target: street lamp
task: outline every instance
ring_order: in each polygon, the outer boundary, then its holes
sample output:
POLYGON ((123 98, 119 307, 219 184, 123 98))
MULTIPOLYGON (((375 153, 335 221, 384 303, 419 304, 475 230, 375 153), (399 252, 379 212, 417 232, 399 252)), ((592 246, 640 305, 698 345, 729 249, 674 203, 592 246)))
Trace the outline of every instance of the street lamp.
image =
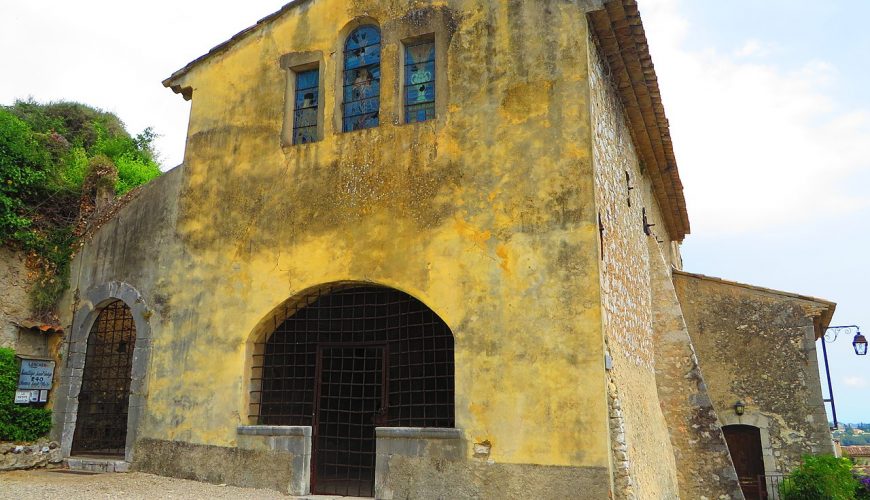
POLYGON ((832 326, 827 328, 822 338, 822 347, 825 370, 829 392, 829 399, 823 399, 823 402, 830 402, 832 411, 833 423, 834 425, 832 429, 836 429, 838 426, 833 392, 826 347, 826 343, 832 343, 837 340, 839 333, 851 334, 854 329, 855 335, 852 344, 856 355, 867 355, 867 340, 860 332, 860 328, 856 325, 846 325, 844 326, 832 326))
POLYGON ((858 330, 852 343, 856 355, 866 355, 868 348, 868 343, 865 337, 858 330))

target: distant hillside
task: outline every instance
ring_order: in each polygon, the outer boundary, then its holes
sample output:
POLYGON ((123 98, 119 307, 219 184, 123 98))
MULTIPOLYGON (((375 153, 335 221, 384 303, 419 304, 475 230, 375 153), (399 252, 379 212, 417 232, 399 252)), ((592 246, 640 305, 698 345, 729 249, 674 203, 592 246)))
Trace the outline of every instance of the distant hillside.
POLYGON ((34 310, 41 315, 48 315, 66 286, 74 242, 86 225, 98 196, 121 195, 161 174, 152 146, 155 135, 150 128, 133 137, 116 115, 80 103, 58 102, 42 104, 29 100, 16 102, 10 106, 0 106, 0 244, 26 252, 29 266, 37 276, 31 295, 34 310))

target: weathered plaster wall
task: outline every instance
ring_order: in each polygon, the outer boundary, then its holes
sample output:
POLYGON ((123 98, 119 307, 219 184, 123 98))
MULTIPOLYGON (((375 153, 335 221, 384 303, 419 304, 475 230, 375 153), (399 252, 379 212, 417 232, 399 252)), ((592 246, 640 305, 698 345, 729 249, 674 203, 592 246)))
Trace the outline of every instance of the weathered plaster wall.
POLYGON ((647 247, 647 238, 643 226, 643 209, 662 237, 662 245, 651 250, 658 254, 662 248, 669 256, 671 245, 663 225, 659 224, 657 204, 651 194, 651 183, 642 173, 619 99, 607 74, 607 68, 594 44, 590 44, 590 78, 595 190, 600 228, 602 324, 613 362, 609 375, 610 410, 613 458, 617 498, 676 498, 678 494, 675 464, 666 422, 659 406, 656 387, 652 304, 650 275, 652 265, 666 266, 659 254, 651 256, 647 247))
POLYGON ((788 472, 798 465, 803 453, 833 453, 833 446, 823 405, 816 358, 814 318, 818 318, 834 304, 686 273, 674 273, 674 281, 696 351, 705 375, 714 406, 725 424, 742 423, 759 427, 766 425, 773 457, 765 461, 767 472, 788 472), (746 403, 746 414, 741 418, 735 417, 733 407, 739 399, 746 403))
POLYGON ((448 323, 455 335, 456 425, 462 430, 466 459, 475 463, 473 443, 490 441, 492 463, 584 468, 605 483, 609 448, 598 279, 596 212, 594 208, 587 79, 587 39, 584 3, 551 1, 497 2, 462 0, 436 3, 432 10, 413 10, 414 1, 305 1, 226 51, 198 64, 180 83, 194 90, 184 169, 166 175, 104 227, 76 258, 71 295, 112 280, 132 284, 151 308, 152 355, 141 437, 223 447, 236 446, 236 426, 247 422, 249 342, 259 323, 287 299, 314 286, 336 281, 369 281, 401 289, 420 299, 448 323), (379 128, 349 133, 337 132, 335 85, 343 40, 337 34, 362 14, 379 22, 383 30, 381 120, 379 128), (397 109, 399 49, 396 33, 407 32, 428 15, 441 20, 449 43, 446 61, 446 111, 434 121, 412 125, 399 124, 387 110, 397 109), (278 64, 284 53, 322 52, 324 140, 302 146, 280 146, 286 72, 278 64))

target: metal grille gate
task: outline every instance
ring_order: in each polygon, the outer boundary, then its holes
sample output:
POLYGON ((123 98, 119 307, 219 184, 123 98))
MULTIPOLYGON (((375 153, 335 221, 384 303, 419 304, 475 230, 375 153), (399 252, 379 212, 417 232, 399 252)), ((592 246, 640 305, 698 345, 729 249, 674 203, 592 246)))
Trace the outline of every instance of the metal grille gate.
POLYGON ((299 299, 297 308, 285 311, 272 334, 255 349, 251 415, 262 425, 307 425, 313 427, 312 492, 320 494, 371 496, 374 492, 375 426, 454 427, 454 377, 453 336, 448 326, 431 310, 413 297, 393 289, 372 286, 354 287, 346 286, 333 291, 313 294, 299 299))
POLYGON ((320 492, 349 496, 371 495, 374 487, 375 426, 380 425, 385 405, 385 392, 384 348, 367 346, 351 347, 339 347, 321 346, 319 353, 319 389, 314 438, 316 442, 313 467, 317 472, 315 489, 320 492))
POLYGON ((99 314, 89 334, 81 388, 78 400, 78 412, 71 453, 77 455, 125 455, 128 405, 131 380, 132 357, 136 338, 135 326, 130 309, 120 300, 107 304, 99 314))

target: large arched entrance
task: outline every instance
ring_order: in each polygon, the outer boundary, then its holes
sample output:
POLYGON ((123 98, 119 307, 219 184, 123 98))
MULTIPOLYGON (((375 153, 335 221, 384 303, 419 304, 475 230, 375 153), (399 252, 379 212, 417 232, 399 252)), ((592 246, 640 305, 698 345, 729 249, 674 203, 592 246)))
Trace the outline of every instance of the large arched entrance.
POLYGON ((132 377, 132 361, 136 338, 136 330, 131 310, 123 301, 115 300, 106 305, 100 312, 89 333, 80 392, 78 398, 78 411, 72 445, 72 455, 84 455, 125 456, 130 389, 132 377))
POLYGON ((305 425, 313 428, 311 485, 312 493, 372 497, 374 487, 375 427, 391 426, 410 427, 454 427, 454 370, 453 337, 449 327, 424 304, 405 293, 389 288, 373 286, 351 286, 304 298, 301 306, 268 335, 255 360, 254 374, 262 374, 255 386, 260 388, 251 398, 259 401, 258 425, 305 425))

